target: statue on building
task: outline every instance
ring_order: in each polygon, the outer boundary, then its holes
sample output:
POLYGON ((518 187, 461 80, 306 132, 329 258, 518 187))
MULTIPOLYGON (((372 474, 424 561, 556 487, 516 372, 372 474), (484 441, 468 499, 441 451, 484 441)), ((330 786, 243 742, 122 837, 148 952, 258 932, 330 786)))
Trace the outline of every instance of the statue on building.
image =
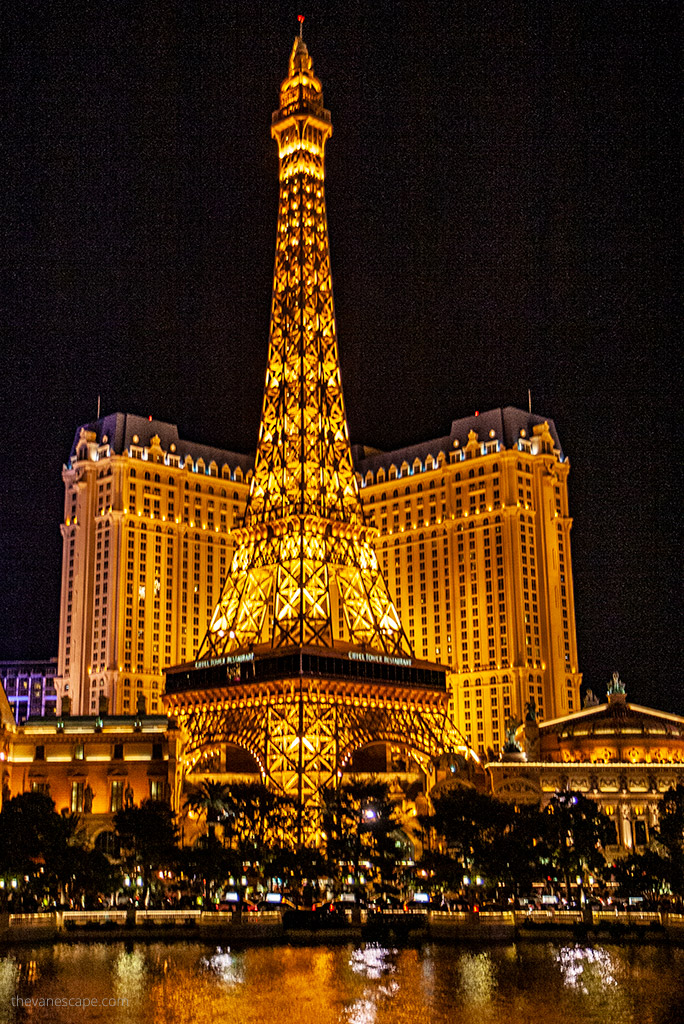
POLYGON ((621 680, 617 671, 613 671, 612 678, 607 688, 607 692, 609 696, 614 694, 625 695, 626 692, 624 683, 621 680))
POLYGON ((521 753, 521 748, 516 738, 516 732, 520 724, 514 717, 508 717, 505 722, 506 740, 503 749, 505 753, 521 753))
POLYGON ((84 813, 88 814, 92 813, 92 807, 94 794, 89 782, 84 789, 83 800, 83 809, 84 813))
POLYGON ((591 689, 587 689, 584 700, 583 705, 584 708, 589 708, 598 706, 600 702, 591 689))
POLYGON ((133 790, 129 782, 124 791, 123 800, 123 804, 124 808, 128 808, 133 807, 134 803, 134 797, 133 790))
POLYGON ((537 722, 537 709, 535 700, 534 696, 531 696, 529 701, 525 704, 526 710, 526 722, 537 722))

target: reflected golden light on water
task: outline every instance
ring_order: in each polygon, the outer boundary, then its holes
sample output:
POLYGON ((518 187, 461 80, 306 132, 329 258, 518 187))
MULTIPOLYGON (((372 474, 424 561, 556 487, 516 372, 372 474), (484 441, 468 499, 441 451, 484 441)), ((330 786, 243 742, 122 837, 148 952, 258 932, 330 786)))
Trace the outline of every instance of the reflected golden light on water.
POLYGON ((493 998, 497 985, 493 961, 490 952, 481 953, 464 955, 459 959, 460 991, 465 1003, 476 1006, 488 1003, 493 998))
POLYGON ((147 983, 147 966, 144 951, 139 948, 132 951, 123 951, 118 955, 114 967, 113 976, 115 984, 115 996, 122 998, 141 998, 147 983))
POLYGON ((616 1021, 629 1019, 628 983, 624 964, 618 954, 619 947, 614 950, 601 947, 576 944, 562 947, 558 952, 557 960, 565 987, 579 994, 585 1004, 589 1002, 594 1006, 602 1008, 606 1018, 616 1021))
POLYGON ((3 1008, 10 1007, 12 998, 18 990, 19 968, 16 962, 13 958, 8 958, 4 960, 0 960, 0 1021, 3 1021, 3 1008))
POLYGON ((231 952, 229 947, 223 950, 220 946, 213 955, 202 960, 202 966, 220 978, 222 982, 230 987, 243 984, 245 980, 244 954, 239 955, 231 952))
POLYGON ((668 946, 561 944, 530 941, 476 950, 463 946, 434 945, 395 947, 367 943, 320 947, 281 946, 239 949, 200 942, 83 944, 18 948, 0 956, 0 1024, 104 1024, 215 1024, 218 1020, 238 1024, 476 1024, 520 1024, 523 1020, 552 1024, 672 1024, 684 998, 684 949, 668 946), (17 993, 23 997, 110 998, 125 1000, 127 1004, 105 1009, 13 1008, 12 999, 17 993))
POLYGON ((391 949, 372 943, 352 950, 350 964, 352 971, 371 979, 378 979, 386 973, 390 973, 396 971, 396 966, 392 963, 390 958, 398 953, 397 948, 391 949))

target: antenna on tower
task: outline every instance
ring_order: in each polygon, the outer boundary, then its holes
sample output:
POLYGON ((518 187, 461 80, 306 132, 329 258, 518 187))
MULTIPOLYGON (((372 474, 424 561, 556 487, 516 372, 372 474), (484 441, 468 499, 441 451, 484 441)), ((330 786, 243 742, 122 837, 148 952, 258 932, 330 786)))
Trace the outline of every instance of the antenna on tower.
POLYGON ((299 29, 299 39, 303 38, 303 24, 305 19, 305 15, 298 15, 299 29))
POLYGON ((101 402, 101 398, 99 394, 98 393, 97 404, 97 419, 101 418, 100 417, 101 402))
POLYGON ((532 412, 532 404, 531 393, 531 389, 528 389, 528 410, 531 415, 532 412))

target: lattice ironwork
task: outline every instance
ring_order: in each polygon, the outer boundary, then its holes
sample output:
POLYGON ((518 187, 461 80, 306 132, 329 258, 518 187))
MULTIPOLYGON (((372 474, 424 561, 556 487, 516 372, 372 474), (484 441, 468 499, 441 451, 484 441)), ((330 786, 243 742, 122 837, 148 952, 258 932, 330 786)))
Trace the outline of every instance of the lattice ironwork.
POLYGON ((307 680, 299 678, 280 681, 278 687, 236 684, 209 691, 191 691, 176 695, 169 708, 179 723, 184 741, 179 760, 185 773, 191 773, 203 758, 229 743, 249 751, 269 784, 296 799, 300 807, 317 806, 321 789, 337 782, 355 752, 380 741, 413 752, 427 769, 444 751, 469 753, 467 745, 447 713, 444 697, 440 690, 342 683, 332 680, 307 680))
POLYGON ((333 130, 302 34, 294 44, 272 125, 280 156, 280 192, 269 350, 260 431, 244 526, 233 532, 234 554, 225 585, 194 666, 182 666, 167 675, 166 703, 181 725, 182 751, 178 759, 180 778, 223 744, 235 744, 251 753, 268 782, 297 798, 301 816, 317 805, 320 789, 340 777, 355 750, 380 741, 409 749, 427 765, 445 752, 468 749, 449 717, 444 668, 416 662, 373 550, 376 531, 365 523, 349 442, 338 358, 324 192, 324 147, 333 130), (303 662, 318 656, 330 666, 308 671, 303 662), (251 676, 239 668, 231 675, 231 667, 251 662, 251 676), (380 676, 365 670, 382 664, 380 676))
POLYGON ((301 36, 295 42, 272 125, 280 156, 280 193, 269 349, 260 432, 244 527, 234 532, 234 555, 227 580, 198 656, 217 656, 252 645, 287 646, 293 644, 333 645, 339 640, 389 653, 411 653, 409 644, 383 578, 373 546, 376 531, 365 524, 349 443, 337 346, 324 189, 324 146, 332 131, 329 112, 324 109, 321 85, 301 36))

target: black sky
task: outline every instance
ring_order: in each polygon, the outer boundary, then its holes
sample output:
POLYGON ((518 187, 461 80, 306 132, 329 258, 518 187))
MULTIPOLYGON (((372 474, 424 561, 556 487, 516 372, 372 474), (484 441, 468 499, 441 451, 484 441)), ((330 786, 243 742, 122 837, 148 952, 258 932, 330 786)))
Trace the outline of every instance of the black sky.
MULTIPOLYGON (((342 3, 307 2, 305 35, 335 128, 327 153, 327 201, 343 379, 352 441, 388 449, 447 433, 452 419, 503 404, 526 406, 530 387, 534 411, 554 418, 571 465, 571 508, 580 669, 597 692, 618 668, 633 700, 682 713, 680 602, 679 352, 675 287, 681 252, 678 236, 677 4, 556 0, 342 3)), ((0 515, 0 657, 54 656, 57 650, 62 500, 61 471, 77 425, 102 412, 134 412, 178 423, 182 437, 245 452, 255 446, 266 357, 277 204, 277 152, 268 132, 301 8, 296 3, 173 0, 36 2, 9 6, 4 14, 5 180, 2 257, 5 337, 0 358, 0 515)))

